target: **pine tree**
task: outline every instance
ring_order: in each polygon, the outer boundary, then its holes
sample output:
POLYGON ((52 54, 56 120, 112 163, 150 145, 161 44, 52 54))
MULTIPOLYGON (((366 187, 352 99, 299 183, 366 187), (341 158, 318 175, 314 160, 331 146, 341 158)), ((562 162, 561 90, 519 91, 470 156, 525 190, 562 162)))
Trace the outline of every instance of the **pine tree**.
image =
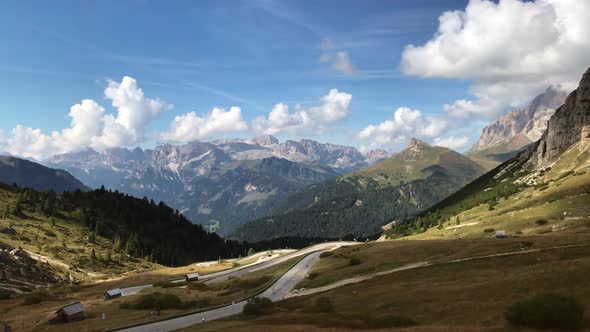
POLYGON ((92 261, 96 261, 97 259, 96 254, 94 249, 94 247, 91 251, 90 257, 92 261))
POLYGON ((123 246, 121 238, 119 234, 117 233, 116 232, 115 237, 113 243, 113 249, 115 252, 119 252, 121 251, 123 246))
POLYGON ((46 215, 53 215, 55 211, 54 212, 55 206, 55 193, 51 192, 49 193, 48 193, 46 198, 42 206, 42 212, 46 215))
POLYGON ((136 236, 132 234, 132 235, 129 236, 126 244, 126 248, 125 250, 127 254, 131 255, 135 255, 135 254, 137 250, 137 240, 136 236))
POLYGON ((20 215, 22 211, 23 197, 23 195, 19 193, 15 202, 13 213, 16 215, 20 215))

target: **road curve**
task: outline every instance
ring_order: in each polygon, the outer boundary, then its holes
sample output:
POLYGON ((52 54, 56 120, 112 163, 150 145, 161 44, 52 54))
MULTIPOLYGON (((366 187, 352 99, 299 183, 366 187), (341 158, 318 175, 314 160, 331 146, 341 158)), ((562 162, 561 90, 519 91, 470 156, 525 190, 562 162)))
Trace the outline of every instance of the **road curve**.
MULTIPOLYGON (((242 301, 237 303, 220 308, 162 321, 120 330, 118 331, 133 332, 166 332, 184 328, 207 321, 213 320, 234 315, 241 313, 247 301, 242 301)), ((277 301, 281 300, 294 288, 296 284, 303 280, 310 269, 319 259, 321 254, 326 250, 312 252, 305 257, 276 281, 272 286, 262 293, 259 297, 267 297, 273 301, 277 301)))
MULTIPOLYGON (((200 280, 204 280, 206 284, 213 284, 223 282, 233 278, 239 277, 248 273, 254 272, 271 267, 284 262, 292 258, 308 254, 315 251, 329 249, 327 248, 338 247, 356 244, 355 242, 327 242, 318 244, 277 258, 260 263, 257 262, 235 268, 228 269, 213 273, 200 276, 200 280)), ((137 294, 142 290, 153 286, 153 284, 146 284, 144 285, 140 285, 122 288, 122 296, 127 296, 137 294)), ((178 279, 170 282, 183 282, 185 279, 178 279)))

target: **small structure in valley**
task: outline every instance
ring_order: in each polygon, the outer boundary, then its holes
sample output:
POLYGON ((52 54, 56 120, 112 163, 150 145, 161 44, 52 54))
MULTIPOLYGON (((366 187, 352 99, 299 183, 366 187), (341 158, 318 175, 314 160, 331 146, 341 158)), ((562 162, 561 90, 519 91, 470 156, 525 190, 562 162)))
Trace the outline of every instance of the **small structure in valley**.
POLYGON ((104 295, 104 299, 105 301, 120 297, 122 296, 122 291, 120 288, 116 288, 114 289, 108 290, 104 295))
POLYGON ((84 319, 84 306, 79 302, 75 302, 62 307, 55 312, 55 316, 48 321, 51 323, 65 323, 84 319))
POLYGON ((186 274, 185 277, 186 282, 196 281, 199 280, 199 274, 197 273, 188 273, 190 274, 186 274))
POLYGON ((507 235, 505 230, 498 230, 500 231, 496 231, 496 238, 507 238, 507 235))

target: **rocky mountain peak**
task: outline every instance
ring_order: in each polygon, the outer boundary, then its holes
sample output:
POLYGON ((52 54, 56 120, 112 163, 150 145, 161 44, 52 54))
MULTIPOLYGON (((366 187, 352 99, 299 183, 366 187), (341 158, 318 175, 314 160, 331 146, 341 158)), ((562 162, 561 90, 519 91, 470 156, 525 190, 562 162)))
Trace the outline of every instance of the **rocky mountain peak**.
POLYGON ((509 144, 517 150, 524 146, 540 139, 546 128, 547 122, 551 117, 555 111, 565 100, 567 93, 559 88, 550 86, 544 92, 537 96, 528 104, 523 107, 515 108, 514 110, 491 123, 483 129, 479 141, 471 148, 470 152, 475 152, 485 150, 503 144, 509 144))
POLYGON ((532 153, 529 162, 535 168, 543 167, 552 163, 566 150, 575 143, 581 140, 586 140, 590 139, 590 67, 583 76, 578 88, 569 94, 562 106, 558 108, 547 124, 547 129, 537 144, 531 150, 532 153))
POLYGON ((410 140, 407 147, 411 149, 415 148, 419 148, 424 146, 428 147, 429 145, 426 143, 414 137, 410 139, 410 140))
POLYGON ((275 145, 279 143, 279 140, 275 137, 271 135, 261 135, 253 137, 250 141, 253 143, 263 146, 270 146, 275 145))

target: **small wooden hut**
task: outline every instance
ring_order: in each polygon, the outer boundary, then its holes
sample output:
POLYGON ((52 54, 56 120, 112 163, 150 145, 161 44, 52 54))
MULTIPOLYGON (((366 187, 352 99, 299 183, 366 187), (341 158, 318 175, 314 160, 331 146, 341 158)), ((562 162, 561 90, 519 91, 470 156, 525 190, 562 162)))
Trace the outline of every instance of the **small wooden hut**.
POLYGON ((108 290, 104 295, 104 299, 105 301, 120 297, 122 296, 122 291, 120 288, 116 288, 114 289, 108 290))
POLYGON ((199 280, 199 274, 197 273, 188 273, 190 274, 186 274, 185 277, 186 282, 196 281, 199 280))
POLYGON ((63 323, 75 321, 84 319, 84 306, 79 302, 74 302, 76 303, 69 304, 59 309, 55 312, 55 316, 48 321, 51 323, 63 323))

